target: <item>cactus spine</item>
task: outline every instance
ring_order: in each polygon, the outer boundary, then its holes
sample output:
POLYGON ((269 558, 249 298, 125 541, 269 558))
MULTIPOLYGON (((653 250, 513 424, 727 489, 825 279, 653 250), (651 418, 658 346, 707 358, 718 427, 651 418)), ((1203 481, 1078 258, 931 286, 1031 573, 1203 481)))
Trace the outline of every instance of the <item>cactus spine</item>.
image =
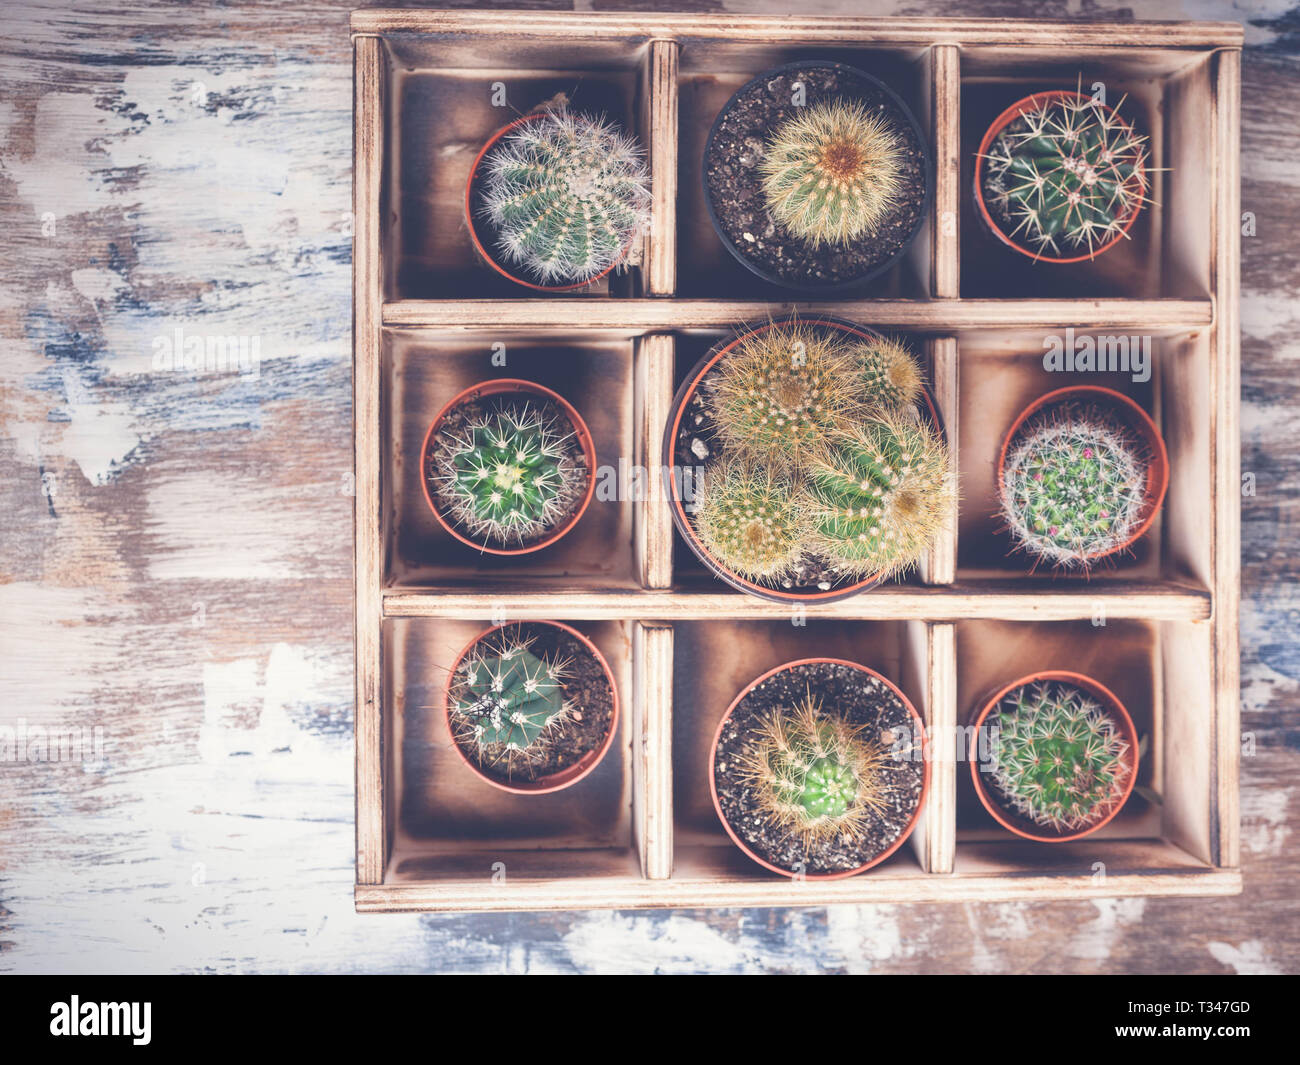
POLYGON ((1137 135, 1118 113, 1083 93, 1049 100, 1019 115, 998 134, 985 157, 984 195, 1010 228, 1008 236, 1021 238, 1029 249, 1041 255, 1090 254, 1125 231, 1130 220, 1148 201, 1146 137, 1137 135))
POLYGON ((703 543, 719 562, 741 576, 757 582, 777 584, 796 561, 807 526, 799 512, 789 478, 733 460, 726 460, 706 472, 699 489, 699 505, 696 517, 696 530, 703 543))
POLYGON ((844 245, 874 231, 897 202, 901 185, 902 142, 882 115, 869 112, 861 103, 837 100, 804 106, 775 129, 759 167, 766 200, 773 217, 794 235, 816 246, 827 244, 844 245))
POLYGON ((896 339, 882 336, 852 344, 850 356, 857 370, 864 392, 863 404, 872 409, 901 410, 913 407, 922 395, 923 381, 920 369, 907 347, 896 339))
POLYGON ((1001 512, 1016 543, 1038 557, 1062 568, 1087 568, 1093 559, 1122 547, 1138 525, 1145 497, 1148 468, 1130 434, 1086 413, 1057 423, 1044 423, 1018 435, 1006 452, 1001 487, 1001 512))
POLYGON ((567 662, 535 656, 530 649, 532 641, 521 641, 507 630, 503 630, 472 648, 453 677, 450 690, 453 728, 458 742, 477 752, 480 762, 515 767, 536 758, 545 744, 545 737, 571 713, 571 707, 565 702, 562 684, 566 674, 567 662))
POLYGON ((823 713, 821 702, 810 693, 796 707, 773 710, 759 722, 756 739, 740 760, 741 776, 754 793, 757 808, 773 823, 807 842, 840 838, 850 841, 861 837, 873 814, 885 810, 891 789, 888 751, 879 741, 868 736, 864 726, 853 725, 832 714, 823 713))
POLYGON ((474 536, 501 544, 522 542, 548 531, 563 517, 563 499, 574 478, 585 474, 566 459, 565 443, 571 434, 558 430, 555 419, 529 403, 488 415, 472 423, 440 458, 441 481, 451 502, 452 516, 474 536))
POLYGON ((721 438, 741 455, 783 470, 798 463, 823 436, 852 420, 861 406, 860 390, 840 336, 793 321, 747 335, 719 365, 714 392, 715 419, 721 438))
POLYGON ((894 575, 915 563, 945 523, 954 496, 946 447, 930 428, 896 411, 830 441, 810 464, 808 489, 815 521, 811 543, 851 576, 894 575))
POLYGON ((1114 723, 1097 702, 1076 687, 1056 681, 1023 686, 1006 695, 990 718, 992 781, 997 792, 1017 812, 1037 824, 1059 832, 1080 829, 1094 823, 1122 798, 1130 770, 1127 742, 1118 734, 1114 723))
POLYGON ((542 283, 579 283, 590 280, 621 261, 636 238, 649 226, 650 180, 639 146, 609 121, 559 110, 546 111, 505 134, 485 159, 484 211, 499 231, 499 247, 508 262, 521 267, 542 283))

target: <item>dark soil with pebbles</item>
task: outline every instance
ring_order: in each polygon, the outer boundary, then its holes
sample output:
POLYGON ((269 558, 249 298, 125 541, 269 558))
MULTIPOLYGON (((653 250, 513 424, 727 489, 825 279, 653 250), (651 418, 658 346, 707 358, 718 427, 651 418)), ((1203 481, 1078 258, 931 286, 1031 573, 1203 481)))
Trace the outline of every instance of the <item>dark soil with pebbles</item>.
POLYGON ((704 160, 705 184, 718 224, 738 251, 756 267, 786 283, 801 287, 852 283, 895 257, 913 236, 926 204, 925 150, 912 125, 896 103, 881 87, 842 68, 812 64, 805 68, 786 70, 741 91, 720 121, 704 160), (765 200, 758 166, 773 130, 797 112, 792 100, 795 82, 805 85, 805 106, 839 98, 863 103, 870 111, 882 110, 904 143, 902 188, 896 205, 874 233, 847 245, 813 245, 793 235, 772 218, 765 200))
POLYGON ((587 467, 587 459, 573 426, 563 409, 547 397, 530 393, 501 393, 460 403, 447 412, 424 457, 423 472, 431 498, 444 519, 466 538, 491 548, 525 548, 544 540, 570 521, 580 508, 592 474, 587 467), (560 502, 562 517, 537 535, 521 540, 501 541, 476 535, 455 517, 455 509, 441 473, 441 465, 467 433, 469 426, 498 412, 520 408, 526 405, 555 422, 559 432, 568 432, 561 461, 563 479, 560 502))
POLYGON ((573 709, 546 736, 538 750, 527 757, 515 756, 509 764, 481 761, 477 747, 456 741, 472 762, 488 775, 505 783, 531 782, 563 771, 579 762, 587 753, 600 747, 610 729, 614 712, 614 694, 604 669, 587 647, 569 633, 550 625, 524 622, 513 625, 489 637, 495 643, 503 638, 530 641, 529 649, 535 656, 550 661, 566 661, 565 674, 561 682, 565 700, 573 709))
POLYGON ((924 762, 914 716, 897 694, 877 677, 857 669, 830 663, 813 663, 778 672, 757 686, 738 704, 721 731, 712 772, 722 813, 730 827, 753 852, 777 867, 814 874, 838 873, 856 869, 888 849, 905 831, 921 801, 924 779, 924 762), (891 750, 897 747, 897 760, 890 765, 890 789, 887 810, 870 815, 864 837, 853 842, 837 838, 809 843, 772 824, 757 808, 751 788, 743 782, 737 759, 757 740, 756 728, 763 717, 775 708, 793 708, 810 691, 821 698, 822 712, 838 714, 850 723, 863 725, 891 750))

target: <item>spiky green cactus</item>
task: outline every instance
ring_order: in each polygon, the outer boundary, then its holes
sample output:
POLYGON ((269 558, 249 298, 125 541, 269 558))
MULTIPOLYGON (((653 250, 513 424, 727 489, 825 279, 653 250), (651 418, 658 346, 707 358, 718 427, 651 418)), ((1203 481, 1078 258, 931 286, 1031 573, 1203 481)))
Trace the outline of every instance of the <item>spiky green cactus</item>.
POLYGON ((1008 228, 1007 236, 1021 240, 1029 250, 1056 258, 1092 252, 1124 232, 1131 218, 1148 202, 1147 137, 1137 135, 1117 112, 1081 92, 1070 97, 1047 100, 1013 120, 996 136, 985 159, 983 189, 986 200, 1008 228))
POLYGON ((864 403, 867 407, 900 410, 913 407, 922 395, 923 379, 919 365, 905 344, 894 338, 882 336, 859 341, 851 346, 850 357, 857 370, 859 379, 864 389, 864 403))
POLYGON ((469 425, 441 458, 442 483, 451 502, 452 516, 473 535, 499 544, 519 543, 548 531, 564 516, 562 503, 569 481, 586 474, 566 460, 565 442, 570 434, 558 428, 554 418, 528 403, 489 414, 469 425))
POLYGON ((807 525, 800 512, 789 479, 735 460, 723 460, 705 473, 697 490, 696 503, 696 531, 711 554, 722 564, 737 574, 754 582, 777 584, 797 560, 807 525))
POLYGON ((891 576, 914 564, 946 523, 952 507, 954 488, 950 479, 947 448, 934 430, 900 412, 889 412, 853 431, 834 438, 815 455, 808 468, 808 509, 815 515, 810 544, 852 576, 891 576))
POLYGON ((774 130, 759 166, 766 201, 773 217, 797 237, 817 246, 824 244, 844 245, 874 231, 898 201, 901 184, 903 142, 882 114, 870 112, 863 104, 837 99, 800 108, 774 130))
POLYGON ((991 778, 995 789, 1012 809, 1039 825, 1061 832, 1084 828, 1102 818, 1123 795, 1130 769, 1127 756, 1129 747, 1099 703, 1073 685, 1054 681, 1019 687, 1008 694, 989 717, 991 778))
POLYGON ((1001 513, 1015 542, 1029 552, 1061 568, 1087 568, 1094 559, 1122 547, 1139 523, 1144 501, 1148 471, 1133 436, 1084 413, 1059 422, 1046 422, 1019 434, 1007 451, 1000 490, 1001 513))
POLYGON ((851 423, 861 406, 861 387, 846 353, 846 345, 840 333, 800 322, 787 322, 748 335, 719 364, 713 391, 714 413, 718 431, 727 446, 750 459, 784 470, 797 464, 815 444, 841 425, 851 423))
POLYGON ((757 807, 773 823, 808 842, 836 838, 859 839, 873 814, 886 808, 891 787, 888 750, 862 726, 851 725, 836 715, 825 713, 819 700, 810 693, 796 707, 773 710, 759 723, 756 740, 739 759, 740 775, 753 792, 757 807))
POLYGON ((542 284, 579 283, 591 279, 623 260, 635 240, 649 224, 650 180, 640 147, 606 119, 574 114, 559 108, 524 123, 502 137, 485 159, 484 210, 499 232, 499 247, 509 263, 519 266, 542 284))

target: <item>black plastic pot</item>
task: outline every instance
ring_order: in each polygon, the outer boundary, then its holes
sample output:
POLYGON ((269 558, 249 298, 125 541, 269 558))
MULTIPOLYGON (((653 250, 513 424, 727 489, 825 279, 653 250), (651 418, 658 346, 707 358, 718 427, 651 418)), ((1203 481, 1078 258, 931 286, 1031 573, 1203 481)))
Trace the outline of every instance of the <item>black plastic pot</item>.
POLYGON ((755 276, 768 283, 788 291, 821 296, 844 296, 856 294, 899 262, 917 236, 930 209, 934 183, 932 157, 922 129, 911 110, 896 92, 880 79, 855 67, 831 60, 813 60, 790 62, 766 71, 743 85, 719 112, 710 129, 700 166, 700 176, 704 198, 710 221, 719 239, 731 255, 755 276), (863 275, 839 283, 802 285, 783 279, 780 275, 762 268, 746 257, 720 224, 710 191, 706 171, 720 127, 737 99, 757 84, 793 70, 806 70, 813 67, 836 69, 874 85, 894 104, 910 126, 921 152, 924 192, 916 223, 900 248, 891 258, 873 267, 863 275))
MULTIPOLYGON (((681 418, 687 403, 706 374, 721 357, 747 336, 760 331, 797 321, 805 325, 824 326, 849 332, 865 338, 881 336, 880 331, 831 316, 820 315, 812 318, 790 316, 743 327, 730 337, 718 342, 695 365, 677 390, 667 419, 661 452, 662 468, 665 490, 676 529, 689 548, 711 574, 737 590, 774 602, 808 604, 834 602, 880 585, 887 578, 876 576, 829 590, 789 591, 768 587, 749 581, 725 568, 707 550, 699 540, 685 512, 676 471, 676 440, 681 418)), ((946 431, 928 383, 923 385, 921 415, 947 444, 946 431)))

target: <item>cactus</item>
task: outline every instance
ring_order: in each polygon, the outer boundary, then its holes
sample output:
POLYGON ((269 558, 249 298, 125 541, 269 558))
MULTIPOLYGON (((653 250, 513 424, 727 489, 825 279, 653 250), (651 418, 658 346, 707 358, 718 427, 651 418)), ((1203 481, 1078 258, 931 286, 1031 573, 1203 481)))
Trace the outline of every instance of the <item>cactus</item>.
POLYGON ((824 244, 844 245, 873 232, 899 200, 903 143, 883 115, 869 111, 862 103, 835 100, 802 107, 774 130, 759 166, 765 198, 772 216, 795 236, 816 246, 824 244))
POLYGON ((634 240, 649 226, 650 180, 640 147, 606 119, 572 114, 562 108, 548 111, 506 133, 485 159, 484 212, 499 231, 499 247, 508 262, 523 268, 542 283, 584 283, 623 260, 634 240))
POLYGON ((798 464, 814 445, 832 431, 852 421, 860 408, 859 389, 840 334, 792 321, 749 334, 719 363, 713 397, 715 423, 724 442, 743 456, 784 470, 798 464))
POLYGON ((1057 423, 1045 422, 1017 435, 1006 455, 1000 489, 1002 515, 1017 545, 1061 568, 1087 568, 1093 559, 1123 547, 1138 524, 1145 499, 1147 465, 1131 435, 1086 412, 1057 423))
POLYGON ((875 337, 852 344, 850 357, 857 370, 858 378, 864 390, 864 406, 875 409, 900 410, 914 407, 922 393, 923 381, 919 366, 907 347, 901 341, 888 337, 875 337))
POLYGON ((740 758, 740 776, 753 792, 757 808, 775 825, 808 842, 840 838, 851 841, 861 837, 873 814, 885 810, 891 788, 888 750, 880 742, 867 736, 865 726, 853 725, 836 716, 824 713, 820 701, 809 692, 796 707, 773 710, 758 723, 756 739, 740 758))
POLYGON ((916 562, 946 522, 953 503, 954 491, 950 477, 947 449, 936 432, 902 412, 889 412, 853 431, 837 437, 820 450, 808 467, 808 508, 815 516, 810 544, 852 576, 893 576, 916 562))
POLYGON ((559 431, 553 418, 530 403, 492 413, 470 424, 440 459, 441 479, 451 503, 452 516, 474 536, 498 543, 518 543, 542 534, 555 525, 563 516, 562 501, 571 480, 583 472, 566 460, 564 444, 570 434, 559 431))
POLYGON ((1007 236, 1022 238, 1031 252, 1061 257, 1067 253, 1092 253, 1124 232, 1130 220, 1148 201, 1146 136, 1138 136, 1116 111, 1082 93, 1069 98, 1049 100, 1018 116, 997 135, 985 160, 984 194, 1011 229, 1007 236))
POLYGON ((742 577, 761 583, 776 584, 789 571, 799 556, 799 546, 806 530, 788 479, 764 469, 733 460, 725 460, 704 473, 696 500, 696 530, 702 542, 718 561, 742 577))
POLYGON ((1010 807, 1036 824, 1058 831, 1076 830, 1094 823, 1122 796, 1130 768, 1127 756, 1129 747, 1100 705, 1077 687, 1059 682, 1048 682, 1019 687, 1006 696, 988 722, 991 736, 989 758, 993 785, 1010 807))
POLYGON ((566 675, 566 662, 534 656, 530 649, 531 641, 521 641, 501 629, 497 636, 482 641, 463 660, 452 681, 450 695, 454 728, 458 742, 477 752, 481 762, 515 764, 537 756, 545 736, 572 711, 564 700, 562 683, 566 675))

